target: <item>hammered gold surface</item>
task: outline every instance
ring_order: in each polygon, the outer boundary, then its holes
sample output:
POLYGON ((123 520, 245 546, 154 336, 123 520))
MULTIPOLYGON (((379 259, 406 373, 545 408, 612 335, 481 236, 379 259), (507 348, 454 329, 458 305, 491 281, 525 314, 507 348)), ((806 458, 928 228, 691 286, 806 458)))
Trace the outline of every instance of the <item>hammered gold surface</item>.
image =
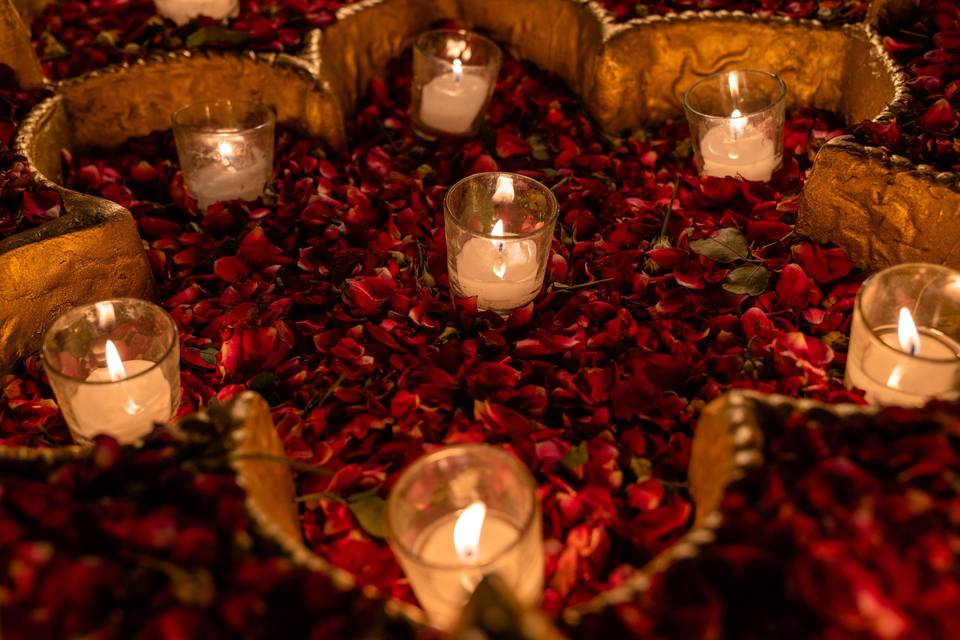
POLYGON ((72 306, 117 297, 128 296, 148 299, 154 297, 154 281, 134 222, 128 210, 108 201, 65 192, 64 201, 68 214, 40 227, 0 242, 0 368, 10 367, 21 357, 38 349, 45 328, 59 315, 72 306))
POLYGON ((330 95, 320 89, 313 78, 298 70, 264 62, 251 56, 210 53, 188 55, 173 55, 116 71, 90 74, 80 81, 68 81, 60 86, 73 137, 72 143, 75 148, 115 146, 130 138, 169 128, 171 114, 179 108, 195 101, 222 99, 241 99, 261 101, 275 109, 278 123, 297 128, 310 135, 324 137, 335 145, 344 143, 344 132, 339 110, 330 95))
POLYGON ((698 421, 692 445, 688 479, 689 491, 695 505, 694 527, 701 526, 708 515, 719 509, 724 494, 734 468, 734 442, 731 436, 730 401, 728 396, 721 396, 708 404, 703 410, 698 421))
POLYGON ((289 544, 302 545, 299 523, 299 517, 295 501, 295 486, 282 442, 276 432, 267 402, 255 392, 245 392, 236 398, 231 407, 231 414, 238 425, 233 432, 234 442, 234 452, 232 465, 238 475, 238 480, 246 491, 248 508, 257 518, 259 525, 269 527, 271 536, 286 538, 289 544))
POLYGON ((877 269, 904 262, 934 262, 960 270, 960 194, 948 184, 940 183, 930 173, 895 167, 881 154, 869 155, 856 145, 839 143, 822 147, 801 198, 797 224, 797 231, 817 241, 837 243, 846 249, 854 261, 863 268, 877 269))
POLYGON ((39 61, 33 52, 31 44, 29 31, 21 19, 17 6, 10 0, 0 0, 0 63, 10 66, 16 75, 22 87, 31 87, 43 84, 45 80, 39 61))
POLYGON ((610 131, 631 128, 681 114, 683 92, 701 77, 723 70, 740 67, 766 69, 777 73, 788 85, 788 105, 806 104, 828 109, 837 109, 843 91, 842 80, 846 52, 851 41, 847 30, 828 29, 801 22, 762 21, 742 16, 729 16, 717 18, 657 21, 638 29, 623 29, 609 40, 600 61, 594 116, 610 131), (797 56, 796 51, 817 51, 817 56, 797 56))
POLYGON ((839 85, 842 89, 837 104, 833 107, 829 107, 843 116, 847 123, 852 124, 874 118, 891 103, 896 93, 895 79, 887 72, 883 52, 870 46, 867 32, 862 29, 845 29, 848 38, 841 79, 839 85))

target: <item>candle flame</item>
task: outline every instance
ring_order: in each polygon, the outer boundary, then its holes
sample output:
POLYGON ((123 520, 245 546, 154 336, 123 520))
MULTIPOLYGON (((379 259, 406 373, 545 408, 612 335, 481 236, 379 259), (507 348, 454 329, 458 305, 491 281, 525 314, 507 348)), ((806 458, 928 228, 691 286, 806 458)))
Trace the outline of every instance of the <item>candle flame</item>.
POLYGON ((229 157, 233 155, 234 150, 232 144, 228 141, 221 141, 218 145, 218 149, 219 153, 223 159, 229 159, 229 157))
POLYGON ((101 330, 109 330, 115 323, 115 311, 111 302, 106 301, 104 302, 99 302, 95 304, 98 325, 101 330))
POLYGON ((454 527, 454 545, 458 558, 465 563, 476 563, 478 554, 482 529, 487 511, 485 503, 481 501, 476 501, 471 504, 459 515, 454 527))
POLYGON ((108 374, 111 381, 115 382, 123 380, 127 378, 127 374, 118 351, 113 341, 107 340, 105 346, 105 352, 108 374))
POLYGON ((901 307, 899 312, 898 333, 898 339, 901 349, 905 352, 914 355, 919 351, 920 345, 920 337, 910 311, 905 307, 901 307))
POLYGON ((733 103, 738 103, 740 98, 739 81, 739 74, 736 72, 732 72, 728 74, 728 86, 731 98, 733 103))
POLYGON ((459 83, 462 79, 463 73, 463 66, 462 62, 459 58, 452 61, 453 71, 455 81, 459 83))
MULTIPOLYGON (((492 197, 492 202, 499 204, 503 203, 507 204, 514 203, 515 195, 513 180, 511 176, 504 176, 502 175, 497 177, 496 189, 492 197)), ((502 235, 502 223, 501 226, 501 233, 497 235, 502 235)))

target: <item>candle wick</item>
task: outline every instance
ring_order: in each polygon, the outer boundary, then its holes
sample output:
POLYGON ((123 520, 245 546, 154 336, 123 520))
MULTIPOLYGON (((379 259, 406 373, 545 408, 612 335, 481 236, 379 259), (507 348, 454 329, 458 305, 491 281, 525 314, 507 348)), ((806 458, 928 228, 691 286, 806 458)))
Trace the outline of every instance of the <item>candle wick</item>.
POLYGON ((909 355, 911 356, 915 356, 917 352, 917 345, 915 344, 911 344, 909 351, 909 355))

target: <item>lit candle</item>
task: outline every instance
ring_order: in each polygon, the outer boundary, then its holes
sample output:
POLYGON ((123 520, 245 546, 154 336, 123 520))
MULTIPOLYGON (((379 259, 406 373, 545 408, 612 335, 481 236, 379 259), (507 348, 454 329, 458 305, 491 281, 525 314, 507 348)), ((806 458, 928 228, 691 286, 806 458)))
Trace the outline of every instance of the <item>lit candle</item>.
MULTIPOLYGON (((702 159, 702 174, 716 177, 733 176, 739 175, 748 180, 767 181, 771 178, 773 172, 780 164, 781 158, 777 156, 773 141, 761 131, 752 125, 739 109, 733 108, 728 123, 710 128, 700 142, 702 159)), ((728 87, 734 105, 740 102, 739 74, 731 72, 728 76, 728 87)))
POLYGON ((873 333, 878 342, 870 340, 869 331, 857 317, 852 332, 845 381, 848 387, 863 389, 867 400, 872 403, 886 405, 919 406, 931 398, 948 395, 957 391, 960 372, 960 344, 935 329, 917 327, 909 309, 901 306, 897 326, 878 327, 873 333))
POLYGON ((114 342, 108 339, 105 344, 106 367, 97 368, 91 371, 84 384, 79 386, 71 402, 74 421, 72 428, 82 438, 89 439, 99 434, 111 435, 123 443, 134 441, 150 432, 155 422, 164 422, 170 418, 172 413, 170 385, 155 362, 141 359, 122 361, 114 342))
POLYGON ((431 619, 438 627, 445 628, 456 620, 463 606, 487 572, 479 568, 496 558, 496 572, 509 584, 515 585, 517 597, 524 601, 537 601, 542 590, 542 572, 535 572, 531 575, 521 576, 519 571, 527 565, 519 555, 520 549, 507 550, 519 539, 520 531, 509 520, 488 512, 483 501, 476 501, 461 512, 448 515, 427 528, 414 544, 415 552, 423 563, 441 566, 461 565, 461 570, 448 572, 433 576, 428 580, 411 582, 418 599, 423 605, 431 619))
POLYGON ((533 300, 542 288, 547 258, 549 254, 557 212, 556 199, 548 188, 536 181, 522 175, 492 172, 473 175, 463 179, 449 190, 444 202, 448 260, 451 291, 455 297, 476 297, 478 308, 507 314, 533 300))
POLYGON ((433 625, 445 630, 454 623, 472 593, 486 575, 497 574, 524 605, 531 606, 539 600, 543 586, 543 556, 539 505, 535 483, 528 469, 509 453, 486 445, 461 445, 442 449, 420 459, 400 475, 387 501, 387 523, 390 543, 418 599, 433 625))
POLYGON ((462 61, 456 58, 452 63, 452 71, 438 76, 429 81, 423 89, 420 111, 420 121, 435 130, 453 134, 462 134, 470 131, 487 98, 490 87, 485 78, 470 73, 464 74, 462 61))
POLYGON ((775 74, 754 70, 736 70, 711 75, 692 86, 683 97, 701 175, 717 177, 738 176, 755 181, 768 181, 782 162, 782 135, 784 112, 785 86, 775 74))
POLYGON ((218 20, 235 16, 239 13, 239 0, 154 0, 159 15, 170 19, 178 25, 182 25, 199 16, 206 16, 218 20))
POLYGON ((215 202, 234 199, 253 200, 260 196, 272 173, 274 144, 275 118, 271 109, 260 103, 236 100, 219 100, 191 104, 180 109, 173 116, 173 127, 183 178, 188 191, 198 202, 200 208, 205 209, 215 202))
POLYGON ((503 220, 498 220, 492 231, 492 235, 505 237, 503 240, 490 240, 483 238, 472 238, 467 241, 457 259, 457 267, 459 287, 464 297, 477 297, 477 306, 482 309, 505 310, 517 308, 524 305, 536 296, 539 288, 537 276, 537 252, 535 243, 528 240, 513 240, 503 234, 503 220))
POLYGON ((241 164, 234 154, 234 143, 224 139, 217 144, 220 162, 200 167, 191 178, 191 191, 198 201, 198 207, 205 209, 215 202, 238 199, 243 200, 254 200, 262 194, 264 185, 272 170, 265 155, 256 149, 252 149, 241 164))
POLYGON ((484 109, 493 91, 502 59, 502 53, 495 43, 474 33, 453 29, 439 29, 425 32, 418 36, 413 47, 413 77, 411 101, 411 112, 416 130, 427 134, 470 135, 476 131, 484 109))
POLYGON ((149 433, 155 422, 167 422, 175 412, 179 403, 179 344, 177 328, 171 317, 162 308, 146 301, 126 298, 100 302, 71 309, 57 319, 44 336, 41 351, 43 365, 66 422, 75 440, 84 444, 99 434, 110 435, 122 443, 132 442, 149 433))

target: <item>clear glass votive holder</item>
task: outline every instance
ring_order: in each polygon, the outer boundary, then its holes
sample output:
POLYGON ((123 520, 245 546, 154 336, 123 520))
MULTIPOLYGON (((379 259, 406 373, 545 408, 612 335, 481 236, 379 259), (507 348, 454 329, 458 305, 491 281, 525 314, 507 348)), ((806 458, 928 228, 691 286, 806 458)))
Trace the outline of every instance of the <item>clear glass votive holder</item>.
POLYGON ((157 12, 160 16, 168 18, 180 26, 199 16, 206 16, 218 20, 237 16, 239 12, 239 0, 154 0, 157 12))
POLYGON ((542 596, 544 564, 541 515, 536 484, 528 468, 513 455, 494 446, 470 444, 447 447, 420 458, 401 473, 388 497, 386 515, 389 542, 431 624, 445 630, 457 620, 463 607, 484 575, 497 573, 523 605, 533 606, 542 596))
POLYGON ((867 400, 872 404, 910 406, 919 406, 934 398, 952 399, 960 396, 960 273, 939 265, 910 263, 888 268, 869 277, 857 293, 845 375, 845 386, 865 390, 867 400))
POLYGON ((552 191, 534 179, 517 174, 497 172, 470 175, 452 186, 444 199, 447 260, 451 291, 454 296, 463 298, 476 297, 478 308, 491 310, 505 315, 533 300, 542 288, 558 212, 557 201, 552 191))
POLYGON ((439 135, 470 136, 476 133, 493 93, 502 61, 502 51, 493 41, 466 30, 440 29, 424 32, 418 36, 413 47, 413 78, 411 102, 411 115, 417 131, 429 137, 439 135))
POLYGON ((715 73, 700 80, 686 91, 683 100, 698 168, 701 175, 717 177, 738 176, 754 181, 769 181, 772 175, 782 164, 786 85, 778 76, 768 71, 749 69, 737 69, 715 73))
POLYGON ((228 200, 254 200, 260 196, 272 174, 275 132, 275 117, 271 109, 262 103, 237 100, 217 100, 193 103, 178 110, 172 116, 173 128, 184 181, 189 193, 198 200, 199 208, 204 209, 216 202, 228 200))
POLYGON ((132 442, 151 432, 155 422, 166 422, 175 414, 180 398, 179 333, 171 316, 155 304, 139 299, 121 298, 73 308, 62 315, 47 330, 41 345, 42 362, 55 396, 75 441, 85 444, 98 434, 110 435, 122 443, 132 442))

